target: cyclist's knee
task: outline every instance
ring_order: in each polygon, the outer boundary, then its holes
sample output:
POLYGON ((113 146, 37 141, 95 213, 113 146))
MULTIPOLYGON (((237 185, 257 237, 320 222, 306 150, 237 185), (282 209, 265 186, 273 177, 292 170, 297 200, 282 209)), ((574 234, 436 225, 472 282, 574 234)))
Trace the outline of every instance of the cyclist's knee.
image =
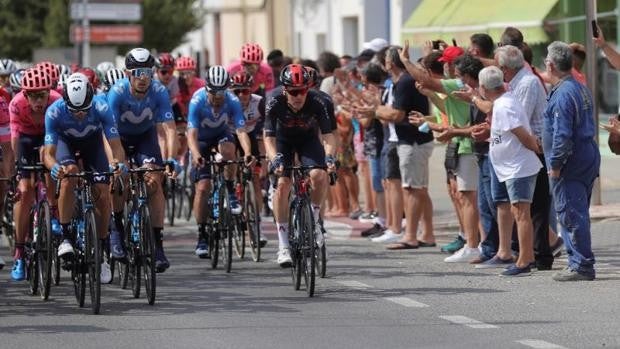
POLYGON ((278 182, 275 193, 277 197, 281 198, 283 197, 287 197, 290 191, 291 187, 291 182, 290 178, 282 177, 281 177, 278 182))
POLYGON ((327 172, 323 170, 315 169, 310 172, 310 177, 314 188, 327 188, 327 172))
POLYGON ((200 181, 196 183, 196 194, 205 194, 209 191, 211 186, 210 184, 210 180, 208 179, 203 179, 205 180, 200 180, 200 181))
POLYGON ((222 155, 225 160, 231 160, 234 158, 235 150, 235 146, 234 144, 229 142, 225 142, 220 145, 220 151, 222 155))
POLYGON ((110 203, 110 197, 109 187, 107 184, 103 183, 98 183, 93 186, 92 193, 93 197, 93 201, 98 204, 105 204, 109 205, 110 203))

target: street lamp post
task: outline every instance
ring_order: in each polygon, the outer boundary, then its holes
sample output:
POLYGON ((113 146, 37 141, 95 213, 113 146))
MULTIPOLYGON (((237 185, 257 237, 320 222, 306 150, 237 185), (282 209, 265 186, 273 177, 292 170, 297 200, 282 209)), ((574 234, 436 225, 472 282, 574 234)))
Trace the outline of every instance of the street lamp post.
POLYGON ((88 0, 82 0, 82 27, 83 31, 82 48, 82 67, 90 67, 90 30, 88 14, 88 0))

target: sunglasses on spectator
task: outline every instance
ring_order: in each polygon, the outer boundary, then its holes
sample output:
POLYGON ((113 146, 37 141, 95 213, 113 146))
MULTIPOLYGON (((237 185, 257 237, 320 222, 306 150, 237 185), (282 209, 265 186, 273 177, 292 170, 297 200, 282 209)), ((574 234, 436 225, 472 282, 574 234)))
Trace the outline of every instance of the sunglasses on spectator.
POLYGON ((140 78, 144 77, 151 78, 152 78, 153 74, 153 70, 150 68, 138 68, 130 70, 130 72, 133 77, 140 78))
POLYGON ((215 96, 224 96, 226 92, 225 90, 219 90, 211 89, 209 90, 208 88, 207 92, 212 95, 215 96))
POLYGON ((294 97, 307 94, 308 90, 307 88, 303 88, 301 89, 285 89, 286 93, 294 97))
POLYGON ((251 91, 248 89, 236 89, 232 91, 238 96, 241 95, 247 95, 251 94, 251 91))
POLYGON ((46 91, 28 92, 26 92, 26 95, 28 98, 33 100, 46 99, 49 97, 49 93, 50 93, 47 89, 46 91))

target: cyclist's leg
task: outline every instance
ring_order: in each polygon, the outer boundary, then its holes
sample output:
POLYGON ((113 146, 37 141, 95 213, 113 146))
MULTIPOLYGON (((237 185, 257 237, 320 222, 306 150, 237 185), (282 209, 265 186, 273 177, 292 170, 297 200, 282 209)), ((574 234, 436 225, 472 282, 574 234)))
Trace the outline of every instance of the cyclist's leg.
MULTIPOLYGON (((312 185, 311 197, 314 219, 318 223, 320 208, 326 198, 329 186, 327 172, 323 169, 314 169, 309 172, 312 185)), ((304 145, 299 148, 301 163, 305 166, 321 167, 325 168, 325 154, 323 146, 317 136, 302 144, 304 145)))
MULTIPOLYGON (((242 210, 236 197, 234 187, 234 182, 236 171, 236 164, 224 166, 224 175, 225 181, 229 195, 231 210, 233 214, 240 214, 242 210)), ((224 160, 235 160, 236 148, 234 142, 234 138, 226 131, 219 139, 218 151, 222 154, 224 160)))
MULTIPOLYGON (((30 222, 29 219, 29 212, 34 200, 34 191, 33 182, 31 178, 31 172, 27 171, 20 171, 20 179, 17 190, 19 198, 15 203, 14 207, 15 237, 15 252, 14 259, 16 262, 24 259, 24 247, 26 239, 28 235, 30 222)), ((34 163, 38 160, 37 153, 33 148, 41 144, 35 138, 25 135, 20 135, 17 145, 16 155, 20 164, 25 165, 34 163)))
POLYGON ((178 123, 176 124, 177 128, 177 133, 178 149, 176 158, 182 168, 185 163, 185 156, 188 151, 188 146, 186 134, 186 123, 178 123))
MULTIPOLYGON (((195 193, 193 206, 194 214, 196 221, 199 226, 207 223, 207 212, 205 212, 206 208, 206 201, 211 191, 211 179, 210 166, 207 165, 201 168, 195 168, 193 171, 193 177, 195 181, 195 193)), ((203 158, 208 160, 209 150, 214 144, 210 142, 199 142, 200 151, 203 158)))
MULTIPOLYGON (((106 239, 108 235, 108 230, 111 211, 111 197, 109 188, 110 178, 106 176, 98 176, 93 179, 93 203, 95 207, 95 211, 98 234, 100 239, 106 239)), ((101 134, 97 134, 80 144, 84 167, 85 169, 96 172, 105 172, 109 171, 109 161, 104 149, 104 142, 101 134)))
MULTIPOLYGON (((58 201, 58 206, 59 220, 63 237, 63 242, 59 248, 59 256, 69 256, 73 254, 73 250, 72 246, 74 242, 75 236, 70 230, 70 223, 74 213, 75 197, 73 192, 76 182, 75 178, 62 179, 58 201)), ((75 158, 75 149, 64 139, 61 136, 58 141, 56 153, 56 160, 60 165, 65 167, 66 173, 78 173, 78 169, 75 158)), ((50 191, 49 193, 54 193, 54 191, 50 191)), ((47 195, 51 197, 56 195, 47 195)))
MULTIPOLYGON (((273 211, 279 238, 279 250, 290 247, 288 238, 289 204, 289 195, 291 188, 291 184, 290 171, 285 171, 283 175, 278 179, 276 191, 274 192, 273 201, 273 211)), ((283 155, 283 163, 284 167, 289 167, 293 165, 294 153, 294 149, 292 145, 280 140, 276 140, 276 150, 283 155)))

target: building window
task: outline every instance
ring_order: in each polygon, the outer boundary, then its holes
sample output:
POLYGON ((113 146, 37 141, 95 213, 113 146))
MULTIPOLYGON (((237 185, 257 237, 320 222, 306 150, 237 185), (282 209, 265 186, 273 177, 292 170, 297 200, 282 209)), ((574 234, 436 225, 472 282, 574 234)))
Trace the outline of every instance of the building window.
POLYGON ((359 52, 359 45, 358 47, 359 39, 359 34, 358 17, 345 17, 342 19, 343 23, 343 54, 348 54, 352 56, 356 56, 359 52))

